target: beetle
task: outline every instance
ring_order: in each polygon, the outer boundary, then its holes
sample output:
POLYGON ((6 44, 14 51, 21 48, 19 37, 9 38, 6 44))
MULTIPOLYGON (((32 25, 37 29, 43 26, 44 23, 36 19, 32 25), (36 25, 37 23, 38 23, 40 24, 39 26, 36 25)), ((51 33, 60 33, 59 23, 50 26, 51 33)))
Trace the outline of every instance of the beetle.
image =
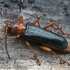
MULTIPOLYGON (((37 43, 40 48, 44 50, 53 54, 58 58, 64 63, 70 64, 67 62, 54 52, 55 49, 57 51, 70 52, 70 45, 64 37, 60 35, 53 32, 47 30, 48 28, 54 25, 58 28, 56 29, 59 29, 64 36, 65 34, 59 26, 53 21, 49 23, 43 28, 40 27, 40 23, 39 20, 35 20, 31 23, 32 22, 26 22, 28 23, 24 24, 23 19, 23 17, 21 16, 12 23, 10 23, 10 18, 7 19, 7 23, 5 27, 6 35, 7 40, 8 39, 13 38, 20 38, 21 36, 21 35, 25 38, 25 42, 28 47, 29 47, 35 58, 37 63, 39 64, 37 65, 41 65, 41 64, 38 58, 37 57, 37 56, 31 46, 29 42, 30 41, 34 41, 32 42, 37 43), (11 33, 9 32, 14 31, 18 34, 15 36, 7 37, 7 33, 11 33), (34 24, 38 23, 38 26, 34 24)), ((10 59, 9 53, 8 56, 10 59)), ((1 38, 4 39, 5 39, 5 38, 1 38)))

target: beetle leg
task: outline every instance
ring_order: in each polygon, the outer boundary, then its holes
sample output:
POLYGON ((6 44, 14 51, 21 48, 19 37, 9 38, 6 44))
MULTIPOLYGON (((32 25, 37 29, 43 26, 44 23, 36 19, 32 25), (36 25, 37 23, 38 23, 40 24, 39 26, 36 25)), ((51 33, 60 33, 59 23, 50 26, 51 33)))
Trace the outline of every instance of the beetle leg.
POLYGON ((44 46, 40 46, 40 48, 46 51, 51 53, 61 60, 61 62, 62 60, 64 64, 65 63, 70 64, 64 60, 58 55, 53 51, 51 49, 44 46))
POLYGON ((50 22, 52 23, 49 23, 46 25, 44 27, 45 30, 48 29, 48 28, 53 26, 54 22, 50 22))
POLYGON ((17 36, 12 36, 7 38, 7 39, 18 38, 20 37, 20 34, 17 34, 17 36))
POLYGON ((65 34, 59 26, 54 22, 51 22, 45 26, 44 29, 46 29, 54 25, 57 27, 57 30, 58 28, 63 35, 68 35, 70 34, 65 34))
MULTIPOLYGON (((7 37, 7 39, 18 38, 20 37, 20 34, 17 34, 17 36, 13 36, 7 37)), ((0 38, 0 40, 4 40, 6 38, 0 38)))
POLYGON ((22 24, 23 22, 23 17, 21 16, 13 22, 14 24, 19 23, 17 24, 22 24))
POLYGON ((10 12, 8 16, 8 19, 6 21, 9 25, 10 22, 10 18, 12 14, 12 12, 10 12))
POLYGON ((40 65, 42 64, 40 62, 38 58, 37 60, 37 57, 34 51, 27 40, 25 42, 28 47, 29 47, 32 52, 34 56, 37 61, 37 64, 40 65))
POLYGON ((40 27, 40 23, 39 20, 34 20, 33 23, 34 24, 38 23, 39 28, 40 27))

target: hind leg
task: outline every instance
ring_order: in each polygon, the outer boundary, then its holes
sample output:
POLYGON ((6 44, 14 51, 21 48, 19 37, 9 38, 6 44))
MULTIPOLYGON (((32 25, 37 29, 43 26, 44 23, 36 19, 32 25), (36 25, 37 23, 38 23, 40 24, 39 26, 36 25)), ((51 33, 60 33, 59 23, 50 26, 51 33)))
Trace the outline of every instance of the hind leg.
POLYGON ((45 46, 39 46, 40 48, 46 51, 51 53, 61 60, 61 62, 62 60, 64 64, 65 63, 69 64, 69 63, 62 59, 62 58, 49 48, 45 46))
POLYGON ((48 29, 48 28, 53 26, 54 24, 56 26, 59 31, 60 29, 60 32, 64 35, 70 35, 65 33, 64 33, 62 29, 54 22, 51 22, 44 27, 45 30, 48 29))

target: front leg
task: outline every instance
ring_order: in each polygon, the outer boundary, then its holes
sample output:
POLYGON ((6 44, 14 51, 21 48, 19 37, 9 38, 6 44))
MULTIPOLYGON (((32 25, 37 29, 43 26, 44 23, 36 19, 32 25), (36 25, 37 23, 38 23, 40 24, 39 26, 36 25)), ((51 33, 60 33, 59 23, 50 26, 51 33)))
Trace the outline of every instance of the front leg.
POLYGON ((18 38, 20 37, 20 34, 16 34, 18 35, 16 36, 7 37, 7 39, 18 38))
MULTIPOLYGON (((17 34, 17 36, 11 36, 7 37, 7 39, 12 39, 21 37, 20 36, 20 34, 17 34)), ((5 38, 0 38, 0 40, 4 40, 5 38)), ((6 33, 6 35, 7 35, 7 34, 6 33)))

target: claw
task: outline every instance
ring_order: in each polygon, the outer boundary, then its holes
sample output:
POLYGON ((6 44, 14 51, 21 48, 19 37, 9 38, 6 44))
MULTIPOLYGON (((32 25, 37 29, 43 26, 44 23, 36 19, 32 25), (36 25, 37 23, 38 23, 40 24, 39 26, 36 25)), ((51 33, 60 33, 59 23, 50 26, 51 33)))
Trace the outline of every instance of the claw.
POLYGON ((41 64, 39 60, 40 59, 35 59, 37 60, 36 62, 40 67, 41 64))
POLYGON ((60 64, 66 64, 64 63, 68 64, 69 67, 70 65, 70 63, 69 63, 65 61, 62 62, 60 59, 60 64))
POLYGON ((39 60, 39 59, 36 58, 38 57, 32 56, 35 58, 31 58, 37 61, 36 62, 40 67, 41 64, 39 60))

